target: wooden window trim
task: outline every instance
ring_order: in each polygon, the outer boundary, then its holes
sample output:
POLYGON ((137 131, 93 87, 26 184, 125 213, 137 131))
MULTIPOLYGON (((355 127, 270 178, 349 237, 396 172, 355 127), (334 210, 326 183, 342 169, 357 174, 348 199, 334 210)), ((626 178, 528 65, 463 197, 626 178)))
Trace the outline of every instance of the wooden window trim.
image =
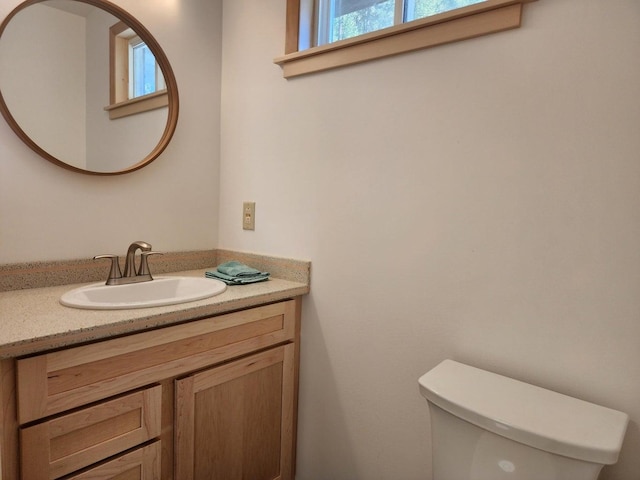
POLYGON ((536 0, 488 0, 484 2, 380 30, 356 37, 299 51, 298 46, 300 30, 300 0, 287 0, 286 23, 285 55, 275 58, 274 62, 282 67, 284 77, 288 78, 358 63, 480 36, 516 28, 521 25, 523 4, 536 0))
POLYGON ((110 119, 114 119, 156 109, 168 106, 168 94, 167 89, 149 94, 104 107, 104 110, 108 111, 110 119))
POLYGON ((128 40, 119 36, 124 32, 129 29, 128 25, 121 21, 110 27, 109 31, 109 35, 110 87, 110 97, 109 102, 111 106, 126 100, 128 97, 128 71, 129 67, 128 60, 128 40))

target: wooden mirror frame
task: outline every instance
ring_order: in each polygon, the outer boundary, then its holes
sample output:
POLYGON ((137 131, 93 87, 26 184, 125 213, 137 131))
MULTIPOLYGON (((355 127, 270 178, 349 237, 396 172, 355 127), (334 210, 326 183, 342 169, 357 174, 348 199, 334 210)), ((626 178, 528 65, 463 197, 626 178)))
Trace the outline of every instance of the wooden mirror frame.
MULTIPOLYGON (((159 44, 144 25, 122 8, 106 0, 73 0, 73 1, 92 5, 105 11, 129 25, 149 47, 153 53, 164 75, 168 97, 168 115, 166 125, 160 140, 156 146, 146 157, 127 168, 111 172, 100 172, 88 170, 73 166, 50 154, 42 148, 26 134, 11 114, 0 89, 0 112, 11 128, 25 144, 42 157, 51 162, 65 169, 89 175, 106 176, 121 175, 138 170, 152 162, 165 150, 173 135, 177 124, 179 107, 179 99, 176 79, 167 57, 159 44)), ((0 41, 6 27, 14 16, 29 6, 47 1, 48 0, 26 0, 13 9, 7 16, 0 25, 0 41)))

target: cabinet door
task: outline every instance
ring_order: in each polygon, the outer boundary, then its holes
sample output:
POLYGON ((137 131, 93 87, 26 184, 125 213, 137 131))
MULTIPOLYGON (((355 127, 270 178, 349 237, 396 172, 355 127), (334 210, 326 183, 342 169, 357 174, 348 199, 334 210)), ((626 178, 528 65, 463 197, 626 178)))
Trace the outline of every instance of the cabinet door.
POLYGON ((293 476, 296 377, 294 362, 294 344, 287 344, 176 381, 176 478, 182 480, 291 480, 293 476))

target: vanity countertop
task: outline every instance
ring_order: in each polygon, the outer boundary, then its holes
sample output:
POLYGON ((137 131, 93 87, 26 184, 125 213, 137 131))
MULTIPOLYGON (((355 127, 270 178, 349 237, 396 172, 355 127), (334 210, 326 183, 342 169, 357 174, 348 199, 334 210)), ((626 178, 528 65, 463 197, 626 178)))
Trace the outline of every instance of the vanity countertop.
MULTIPOLYGON (((59 302, 60 296, 67 291, 82 285, 67 285, 0 292, 0 358, 15 357, 71 345, 164 326, 295 297, 309 293, 309 284, 271 277, 268 281, 245 285, 229 286, 222 294, 202 300, 175 305, 125 310, 87 310, 64 307, 59 302)), ((205 270, 192 270, 161 275, 166 276, 204 276, 205 270)))

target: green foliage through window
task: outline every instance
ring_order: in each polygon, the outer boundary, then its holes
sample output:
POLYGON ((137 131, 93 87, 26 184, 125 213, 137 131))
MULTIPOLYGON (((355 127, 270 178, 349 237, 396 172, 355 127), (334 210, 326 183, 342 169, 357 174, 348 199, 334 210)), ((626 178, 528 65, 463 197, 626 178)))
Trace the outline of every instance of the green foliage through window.
POLYGON ((405 2, 405 21, 409 21, 430 16, 468 6, 473 4, 480 3, 485 0, 414 0, 405 2))
MULTIPOLYGON (((353 37, 392 26, 394 23, 394 18, 395 0, 385 0, 387 1, 377 2, 360 9, 351 11, 339 16, 333 18, 331 24, 331 42, 353 37)), ((349 3, 336 0, 333 3, 349 3)), ((333 11, 341 11, 337 9, 333 11)))

